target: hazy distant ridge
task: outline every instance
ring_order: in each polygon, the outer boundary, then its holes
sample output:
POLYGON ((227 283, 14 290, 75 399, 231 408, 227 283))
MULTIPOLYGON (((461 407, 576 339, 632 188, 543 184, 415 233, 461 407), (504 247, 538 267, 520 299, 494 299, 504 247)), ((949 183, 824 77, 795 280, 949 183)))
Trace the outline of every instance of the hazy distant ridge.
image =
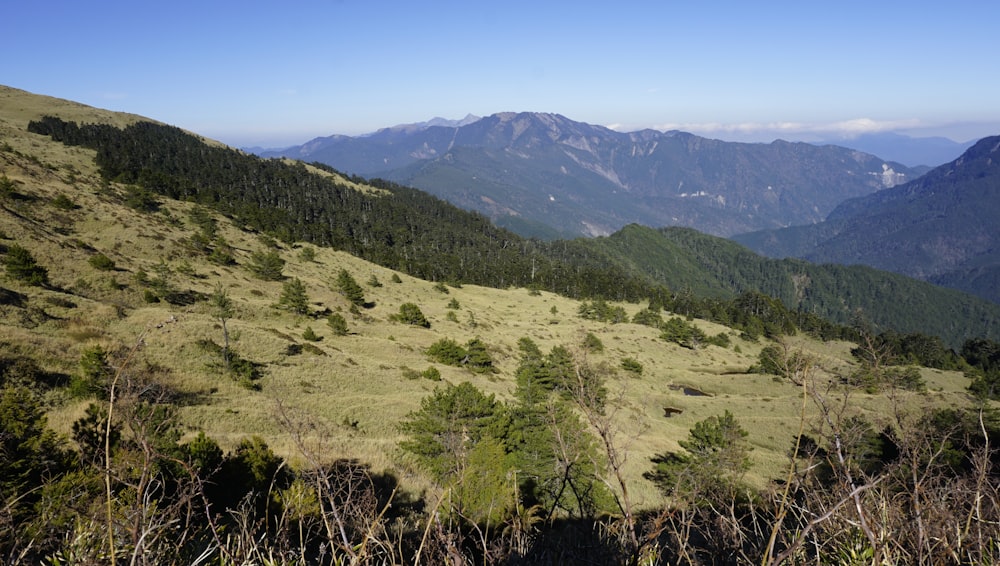
POLYGON ((498 223, 528 235, 545 236, 606 235, 630 223, 658 226, 681 225, 720 235, 822 221, 839 203, 914 178, 920 171, 864 153, 840 147, 778 141, 768 144, 724 142, 684 133, 648 130, 626 133, 575 121, 554 113, 498 113, 460 126, 389 127, 363 137, 331 136, 278 152, 264 153, 321 162, 350 173, 381 177, 420 188, 465 208, 484 212, 498 223))

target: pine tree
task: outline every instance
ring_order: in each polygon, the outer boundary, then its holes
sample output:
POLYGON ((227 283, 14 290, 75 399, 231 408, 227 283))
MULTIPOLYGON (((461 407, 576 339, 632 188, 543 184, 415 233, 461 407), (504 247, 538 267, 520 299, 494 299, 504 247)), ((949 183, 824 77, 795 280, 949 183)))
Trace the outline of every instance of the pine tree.
POLYGON ((491 372, 494 370, 493 365, 493 361, 484 342, 478 338, 473 338, 467 343, 466 348, 467 353, 464 362, 472 371, 482 373, 491 372))
POLYGON ((430 328, 430 323, 425 317, 419 307, 413 303, 404 303, 400 306, 399 313, 394 318, 399 321, 408 324, 425 328, 430 328))
POLYGON ((452 385, 439 389, 421 401, 421 410, 408 414, 400 428, 410 437, 399 446, 417 457, 418 462, 442 483, 459 472, 464 466, 470 452, 478 443, 488 437, 500 407, 492 394, 488 396, 470 383, 464 382, 458 385, 452 385))
POLYGON ((337 289, 349 302, 362 308, 366 303, 363 290, 350 273, 345 269, 341 269, 337 278, 337 289))
POLYGON ((279 308, 287 310, 296 314, 304 315, 309 313, 309 300, 304 283, 299 278, 294 278, 284 284, 278 304, 279 308))
POLYGON ((3 261, 7 274, 13 278, 26 282, 30 285, 39 286, 44 286, 49 284, 47 269, 37 264, 36 260, 27 249, 17 244, 13 244, 7 248, 7 252, 3 261))
POLYGON ((213 309, 213 313, 220 321, 223 330, 224 344, 222 352, 227 373, 230 369, 229 335, 227 324, 228 319, 232 318, 234 312, 232 300, 230 299, 226 290, 219 283, 208 300, 213 309))
POLYGON ((348 329, 346 321, 342 315, 338 313, 332 313, 327 318, 327 324, 336 336, 344 336, 348 334, 348 329))
POLYGON ((285 262, 275 250, 259 251, 252 253, 248 268, 257 278, 267 281, 279 281, 284 279, 283 270, 285 262))

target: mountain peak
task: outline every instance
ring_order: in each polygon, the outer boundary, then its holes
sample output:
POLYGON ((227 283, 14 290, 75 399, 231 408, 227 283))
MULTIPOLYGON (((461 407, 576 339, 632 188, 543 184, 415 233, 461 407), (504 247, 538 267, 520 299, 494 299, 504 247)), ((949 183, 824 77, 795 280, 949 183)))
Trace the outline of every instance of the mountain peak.
POLYGON ((862 197, 845 201, 835 208, 823 223, 740 236, 735 239, 758 252, 777 257, 794 256, 818 263, 862 264, 938 283, 1000 303, 1000 293, 995 282, 1000 278, 1000 256, 996 253, 1000 236, 995 220, 1000 210, 1000 135, 982 139, 953 161, 940 166, 912 181, 862 197))
POLYGON ((372 134, 390 131, 394 132, 409 133, 413 133, 433 127, 458 128, 478 121, 482 118, 470 113, 461 119, 448 119, 441 117, 435 117, 429 120, 421 122, 405 124, 400 124, 386 128, 379 129, 372 134))
MULTIPOLYGON (((885 160, 840 147, 820 147, 804 143, 745 144, 703 138, 690 133, 646 131, 624 133, 545 112, 499 112, 460 127, 431 127, 428 122, 385 129, 364 138, 334 140, 322 147, 309 146, 308 160, 323 162, 348 173, 383 178, 427 190, 456 204, 479 211, 531 235, 542 234, 538 227, 550 227, 545 234, 603 235, 633 221, 653 226, 684 225, 719 235, 818 222, 844 200, 884 189, 885 160)), ((893 171, 912 179, 913 173, 907 167, 889 162, 893 171)), ((304 158, 293 150, 285 154, 304 158)))

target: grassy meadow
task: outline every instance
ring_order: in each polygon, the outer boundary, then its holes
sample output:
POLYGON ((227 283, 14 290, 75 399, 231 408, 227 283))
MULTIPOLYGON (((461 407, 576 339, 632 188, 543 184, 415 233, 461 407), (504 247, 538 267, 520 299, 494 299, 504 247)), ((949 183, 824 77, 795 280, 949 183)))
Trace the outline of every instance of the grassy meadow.
MULTIPOLYGON (((297 462, 302 444, 327 459, 354 458, 402 477, 404 488, 423 489, 429 483, 398 448, 400 419, 420 407, 420 400, 442 384, 469 381, 500 399, 510 399, 519 358, 518 339, 529 336, 545 352, 560 344, 583 356, 583 338, 592 333, 604 345, 603 351, 586 353, 587 361, 616 369, 608 381, 621 446, 628 450, 627 473, 635 500, 645 508, 662 504, 662 495, 642 474, 652 468, 651 457, 677 449, 694 423, 729 410, 749 433, 753 464, 748 479, 759 485, 782 474, 802 417, 802 389, 787 380, 747 372, 766 342, 747 341, 728 328, 699 320, 693 321, 708 335, 730 332, 731 346, 687 349, 660 339, 657 329, 632 323, 610 324, 580 319, 577 300, 516 288, 498 290, 470 285, 450 286, 419 280, 333 250, 302 244, 278 244, 286 282, 297 277, 304 283, 313 315, 297 315, 276 307, 285 282, 258 280, 246 267, 252 254, 274 243, 216 216, 218 233, 232 246, 236 265, 219 265, 192 251, 188 241, 197 231, 190 203, 161 200, 158 212, 141 213, 121 204, 126 187, 101 180, 89 150, 67 147, 24 131, 28 121, 50 113, 71 121, 124 123, 133 118, 0 87, 0 175, 11 182, 15 194, 0 207, 0 245, 21 244, 48 270, 50 286, 32 287, 2 275, 0 286, 26 296, 25 304, 0 304, 0 345, 10 352, 27 353, 47 370, 69 376, 79 371, 80 353, 98 344, 109 351, 139 346, 130 368, 153 368, 159 378, 183 395, 179 412, 186 436, 202 430, 228 450, 248 435, 261 435, 277 453, 297 462), (205 298, 221 286, 233 301, 235 313, 227 323, 233 352, 260 366, 259 391, 250 390, 223 374, 220 356, 198 345, 201 340, 223 344, 222 326, 205 298), (424 350, 443 337, 463 344, 476 336, 487 344, 497 372, 482 374, 431 362, 424 350), (162 273, 171 286, 200 298, 187 304, 148 303, 136 273, 162 273), (351 304, 335 290, 339 270, 347 270, 362 287, 370 307, 351 312, 351 304), (416 303, 431 324, 428 330, 392 320, 403 303, 416 303), (336 336, 326 323, 327 313, 341 313, 348 323, 348 336, 336 336), (114 270, 97 269, 88 261, 99 252, 114 261, 114 270), (633 358, 642 364, 641 376, 620 369, 623 358, 633 358), (442 382, 412 376, 432 366, 440 371, 442 382), (311 342, 302 335, 310 327, 319 339, 311 342), (57 205, 62 194, 73 206, 57 205), (302 251, 308 247, 316 253, 309 260, 302 251), (664 408, 682 410, 667 418, 664 408)), ((900 393, 898 397, 852 392, 849 404, 878 422, 888 424, 894 411, 918 411, 921 405, 961 406, 970 402, 960 373, 923 369, 927 393, 900 393)), ((815 380, 834 383, 854 367, 848 343, 824 343, 801 336, 788 337, 789 344, 815 360, 815 380)), ((91 400, 71 398, 58 390, 51 395, 49 425, 66 436, 91 400)), ((620 304, 631 317, 646 304, 620 304)), ((806 403, 806 421, 816 418, 816 405, 806 403)), ((829 396, 839 398, 845 391, 833 386, 829 396)))

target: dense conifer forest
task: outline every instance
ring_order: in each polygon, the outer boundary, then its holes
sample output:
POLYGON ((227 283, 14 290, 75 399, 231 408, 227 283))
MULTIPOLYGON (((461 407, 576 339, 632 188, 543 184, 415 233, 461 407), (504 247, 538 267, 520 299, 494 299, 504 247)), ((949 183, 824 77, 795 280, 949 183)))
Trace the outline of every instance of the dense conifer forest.
POLYGON ((533 287, 573 296, 599 295, 618 300, 647 297, 650 287, 641 280, 614 272, 611 260, 577 242, 562 242, 550 246, 524 239, 492 225, 484 216, 463 211, 423 192, 384 181, 365 181, 380 192, 363 192, 316 170, 334 171, 316 163, 311 171, 305 164, 275 159, 262 159, 222 147, 214 147, 177 128, 144 122, 122 129, 104 125, 79 125, 51 117, 29 124, 29 131, 50 135, 55 140, 96 149, 102 173, 108 180, 132 184, 158 195, 205 204, 254 229, 266 232, 284 241, 305 241, 332 247, 427 280, 472 283, 498 287, 533 287))

